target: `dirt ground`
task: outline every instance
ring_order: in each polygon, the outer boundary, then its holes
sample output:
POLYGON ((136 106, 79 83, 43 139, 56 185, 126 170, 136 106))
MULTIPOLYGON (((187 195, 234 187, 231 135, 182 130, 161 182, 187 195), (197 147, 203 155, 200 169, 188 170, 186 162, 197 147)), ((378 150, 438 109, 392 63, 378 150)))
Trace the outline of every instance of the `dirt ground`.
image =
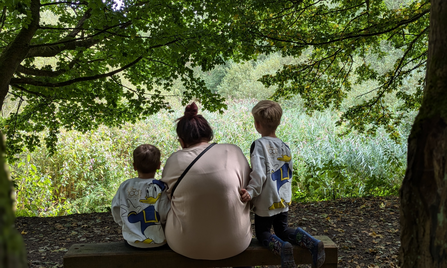
MULTIPOLYGON (((339 246, 339 267, 398 267, 397 262, 398 250, 400 246, 399 235, 399 203, 397 197, 386 197, 384 198, 361 198, 298 204, 293 204, 289 214, 289 222, 290 226, 305 228, 306 231, 313 235, 327 235, 339 246)), ((45 218, 29 217, 20 217, 16 219, 15 226, 22 235, 26 245, 29 267, 35 268, 40 267, 63 267, 63 256, 71 245, 77 243, 109 242, 122 241, 121 228, 114 222, 110 213, 94 213, 90 214, 78 214, 60 217, 45 218)))

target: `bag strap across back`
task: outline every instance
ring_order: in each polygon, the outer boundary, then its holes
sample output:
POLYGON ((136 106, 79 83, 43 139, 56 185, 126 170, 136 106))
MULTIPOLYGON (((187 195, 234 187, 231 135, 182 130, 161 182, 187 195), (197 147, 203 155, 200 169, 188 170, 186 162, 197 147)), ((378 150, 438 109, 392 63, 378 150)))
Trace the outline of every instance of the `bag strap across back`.
POLYGON ((188 166, 183 172, 173 187, 171 194, 171 200, 177 187, 180 182, 192 166, 198 161, 200 157, 204 154, 215 145, 216 145, 216 143, 212 143, 199 154, 188 166))

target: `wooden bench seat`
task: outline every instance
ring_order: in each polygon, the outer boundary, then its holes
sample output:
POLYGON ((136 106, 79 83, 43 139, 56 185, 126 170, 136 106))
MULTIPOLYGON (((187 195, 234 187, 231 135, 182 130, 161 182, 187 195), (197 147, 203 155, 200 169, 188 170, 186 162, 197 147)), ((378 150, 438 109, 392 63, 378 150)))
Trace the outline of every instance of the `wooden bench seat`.
MULTIPOLYGON (((135 249, 120 242, 88 244, 75 244, 70 247, 68 252, 64 255, 64 268, 92 268, 105 267, 110 268, 117 267, 149 267, 153 268, 182 267, 223 267, 246 266, 273 265, 280 265, 280 258, 272 253, 266 248, 261 246, 257 240, 253 238, 251 244, 245 251, 238 255, 230 258, 219 260, 197 260, 188 258, 174 252, 167 246, 149 249, 135 249)), ((316 236, 316 238, 322 240, 325 246, 326 258, 325 264, 321 267, 337 267, 338 257, 338 249, 334 242, 326 236, 316 236)), ((294 255, 296 264, 311 264, 311 255, 307 250, 298 246, 294 246, 294 255)))

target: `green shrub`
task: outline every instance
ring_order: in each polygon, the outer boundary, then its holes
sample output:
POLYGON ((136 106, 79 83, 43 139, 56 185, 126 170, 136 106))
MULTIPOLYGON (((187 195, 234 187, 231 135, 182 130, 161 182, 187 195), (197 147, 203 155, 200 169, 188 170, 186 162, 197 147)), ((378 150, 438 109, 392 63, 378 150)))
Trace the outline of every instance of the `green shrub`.
POLYGON ((12 169, 11 174, 16 190, 16 216, 58 216, 72 213, 70 203, 64 203, 58 198, 53 195, 54 191, 51 175, 46 174, 42 174, 31 161, 31 156, 28 154, 25 161, 21 161, 17 163, 16 169, 12 169), (23 172, 16 172, 19 170, 23 172))
MULTIPOLYGON (((103 127, 85 134, 73 131, 60 133, 57 151, 53 156, 49 156, 45 148, 39 148, 33 153, 24 152, 20 161, 10 166, 16 186, 18 215, 50 216, 71 213, 82 213, 107 210, 118 187, 122 182, 137 175, 131 166, 131 154, 135 147, 143 143, 155 144, 162 151, 162 165, 171 154, 180 148, 175 131, 175 119, 183 115, 183 107, 176 106, 173 113, 161 112, 135 124, 126 124, 121 128, 109 128, 103 127)), ((341 130, 334 127, 338 112, 330 111, 316 113, 311 117, 289 100, 281 104, 284 111, 282 122, 277 131, 277 136, 290 145, 294 160, 293 195, 295 201, 332 199, 341 197, 396 194, 404 175, 406 143, 398 144, 390 140, 385 131, 379 131, 375 137, 368 137, 354 133, 339 137, 341 130)), ((251 109, 258 100, 240 100, 229 103, 228 109, 222 113, 201 112, 214 129, 214 140, 219 143, 230 143, 238 145, 249 160, 249 149, 252 142, 261 136, 254 129, 251 109)), ((402 137, 408 137, 407 129, 402 129, 402 137)), ((161 178, 161 170, 155 177, 161 178)))

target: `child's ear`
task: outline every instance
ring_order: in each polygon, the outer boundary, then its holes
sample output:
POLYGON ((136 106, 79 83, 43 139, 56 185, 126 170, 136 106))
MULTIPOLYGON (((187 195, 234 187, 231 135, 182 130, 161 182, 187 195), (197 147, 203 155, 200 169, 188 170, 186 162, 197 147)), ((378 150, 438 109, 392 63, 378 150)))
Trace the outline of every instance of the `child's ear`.
POLYGON ((159 161, 157 169, 160 169, 161 167, 161 161, 159 161))
POLYGON ((134 162, 132 164, 135 171, 137 171, 137 169, 134 162))

